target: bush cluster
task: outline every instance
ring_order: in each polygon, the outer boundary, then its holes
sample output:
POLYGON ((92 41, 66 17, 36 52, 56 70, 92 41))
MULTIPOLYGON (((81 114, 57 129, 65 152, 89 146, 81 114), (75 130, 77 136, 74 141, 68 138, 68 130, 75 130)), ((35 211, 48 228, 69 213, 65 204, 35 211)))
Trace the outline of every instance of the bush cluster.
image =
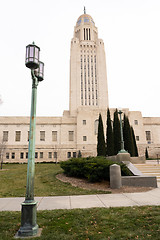
POLYGON ((91 157, 87 158, 73 158, 69 160, 60 162, 60 165, 66 175, 69 176, 82 178, 86 178, 91 182, 96 182, 104 180, 108 180, 108 182, 110 178, 109 173, 109 169, 110 165, 115 164, 115 163, 121 166, 121 172, 122 176, 129 176, 133 175, 124 163, 119 163, 108 160, 104 157, 91 157))

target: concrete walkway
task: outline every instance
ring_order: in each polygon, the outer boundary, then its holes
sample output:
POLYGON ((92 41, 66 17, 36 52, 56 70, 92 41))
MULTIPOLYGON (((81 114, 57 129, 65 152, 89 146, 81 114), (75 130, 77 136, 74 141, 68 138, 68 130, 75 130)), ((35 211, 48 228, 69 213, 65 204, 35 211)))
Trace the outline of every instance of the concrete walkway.
MULTIPOLYGON (((110 194, 89 195, 67 196, 44 197, 35 197, 35 200, 39 203, 37 204, 38 210, 46 210, 63 209, 86 208, 99 207, 103 207, 107 208, 112 207, 122 207, 133 206, 156 205, 160 205, 160 186, 157 188, 147 192, 135 193, 110 194)), ((20 211, 21 209, 21 204, 24 200, 24 198, 0 198, 0 211, 20 211)))

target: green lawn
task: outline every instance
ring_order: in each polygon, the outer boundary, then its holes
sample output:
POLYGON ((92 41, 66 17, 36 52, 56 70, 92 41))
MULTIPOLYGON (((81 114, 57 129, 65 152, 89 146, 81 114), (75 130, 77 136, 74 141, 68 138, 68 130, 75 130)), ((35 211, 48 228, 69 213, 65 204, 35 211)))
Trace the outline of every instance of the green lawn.
MULTIPOLYGON (((62 182, 57 179, 56 178, 56 174, 64 171, 60 168, 59 164, 49 163, 46 164, 44 163, 40 164, 36 164, 35 169, 35 196, 55 196, 70 195, 89 194, 104 193, 104 191, 88 190, 86 190, 79 188, 71 186, 71 184, 62 182)), ((28 164, 4 164, 3 169, 0 173, 0 197, 24 197, 25 195, 26 187, 27 165, 28 164)))
MULTIPOLYGON (((131 240, 135 239, 144 240, 148 239, 155 240, 160 240, 160 206, 147 206, 145 207, 137 207, 115 208, 108 208, 110 209, 102 208, 83 209, 65 210, 43 211, 39 211, 37 215, 37 222, 40 228, 42 228, 42 234, 40 238, 35 238, 33 239, 54 240, 122 240, 131 240)), ((0 239, 4 240, 8 240, 13 239, 13 237, 19 228, 20 226, 20 212, 0 212, 0 239)))

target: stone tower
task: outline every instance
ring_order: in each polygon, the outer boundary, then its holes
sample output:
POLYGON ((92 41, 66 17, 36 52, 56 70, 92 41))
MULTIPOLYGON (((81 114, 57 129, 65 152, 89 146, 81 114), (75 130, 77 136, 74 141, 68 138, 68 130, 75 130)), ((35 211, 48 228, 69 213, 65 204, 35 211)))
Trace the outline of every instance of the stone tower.
POLYGON ((70 56, 70 116, 77 116, 77 111, 79 107, 84 108, 95 109, 99 109, 106 110, 108 106, 108 91, 107 82, 106 65, 104 45, 103 40, 98 38, 98 31, 93 20, 91 16, 86 13, 84 8, 84 14, 79 17, 74 28, 74 36, 71 41, 70 56))

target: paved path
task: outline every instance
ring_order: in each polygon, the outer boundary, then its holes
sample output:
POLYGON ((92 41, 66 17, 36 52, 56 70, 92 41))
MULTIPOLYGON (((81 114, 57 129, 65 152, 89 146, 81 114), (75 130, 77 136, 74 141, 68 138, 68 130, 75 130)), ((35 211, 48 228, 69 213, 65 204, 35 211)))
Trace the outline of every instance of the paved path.
MULTIPOLYGON (((151 205, 160 205, 160 188, 157 188, 147 192, 135 193, 112 194, 87 195, 71 196, 66 196, 44 197, 35 197, 35 200, 39 203, 37 204, 38 210, 46 210, 63 209, 86 208, 99 207, 103 207, 107 208, 112 207, 138 206, 151 205)), ((0 198, 0 211, 20 211, 21 209, 21 204, 24 200, 24 198, 0 198)))

